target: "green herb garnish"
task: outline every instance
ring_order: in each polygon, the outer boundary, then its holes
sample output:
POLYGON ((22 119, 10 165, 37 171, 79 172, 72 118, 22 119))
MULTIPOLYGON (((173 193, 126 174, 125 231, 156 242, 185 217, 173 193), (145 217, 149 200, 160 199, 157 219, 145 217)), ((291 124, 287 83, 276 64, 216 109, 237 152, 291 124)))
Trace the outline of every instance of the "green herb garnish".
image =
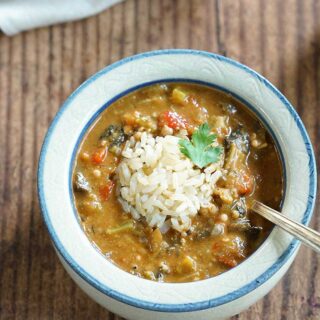
POLYGON ((216 135, 210 133, 209 124, 205 123, 199 126, 199 127, 192 135, 191 141, 184 139, 179 139, 180 150, 183 154, 192 160, 194 164, 201 168, 207 166, 208 164, 217 162, 222 151, 222 147, 213 147, 212 144, 216 139, 216 135))

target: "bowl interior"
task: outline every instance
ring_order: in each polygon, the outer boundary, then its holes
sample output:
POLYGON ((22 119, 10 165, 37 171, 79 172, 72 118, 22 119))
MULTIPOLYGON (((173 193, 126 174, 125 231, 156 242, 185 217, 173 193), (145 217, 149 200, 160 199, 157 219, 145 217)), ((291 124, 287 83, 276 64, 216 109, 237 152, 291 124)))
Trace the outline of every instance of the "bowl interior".
MULTIPOLYGON (((73 210, 81 228, 82 226, 81 221, 75 205, 73 193, 72 180, 73 173, 77 155, 80 146, 85 136, 92 126, 104 111, 116 101, 121 98, 133 92, 142 88, 156 84, 167 83, 176 83, 178 79, 164 79, 160 81, 154 81, 146 83, 142 83, 119 94, 102 106, 88 121, 82 130, 74 147, 72 157, 70 164, 69 177, 69 191, 70 199, 73 205, 73 210)), ((226 88, 223 88, 217 85, 210 83, 196 80, 186 79, 179 79, 179 83, 188 83, 201 85, 218 90, 231 95, 243 104, 246 109, 258 119, 259 119, 272 138, 276 148, 281 164, 283 183, 283 195, 280 206, 282 208, 283 203, 285 202, 286 190, 286 177, 287 175, 285 158, 279 142, 271 127, 265 120, 258 109, 251 105, 241 97, 235 94, 226 88)), ((103 255, 97 247, 92 243, 93 246, 99 253, 103 255)), ((253 255, 262 246, 266 239, 265 239, 258 249, 253 252, 253 255)), ((251 257, 251 254, 247 259, 251 257)), ((229 270, 225 272, 231 271, 229 270)))

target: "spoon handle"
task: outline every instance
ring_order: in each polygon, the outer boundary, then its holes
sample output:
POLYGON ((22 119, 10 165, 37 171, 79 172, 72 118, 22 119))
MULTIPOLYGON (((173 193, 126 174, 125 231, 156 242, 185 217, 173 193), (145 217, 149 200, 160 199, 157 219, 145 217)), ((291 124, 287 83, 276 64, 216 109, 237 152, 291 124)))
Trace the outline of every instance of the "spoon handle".
POLYGON ((320 253, 320 233, 312 229, 294 221, 288 218, 277 211, 267 206, 262 203, 255 200, 252 205, 251 209, 259 214, 268 220, 272 222, 292 235, 301 241, 301 242, 310 247, 317 252, 320 253))

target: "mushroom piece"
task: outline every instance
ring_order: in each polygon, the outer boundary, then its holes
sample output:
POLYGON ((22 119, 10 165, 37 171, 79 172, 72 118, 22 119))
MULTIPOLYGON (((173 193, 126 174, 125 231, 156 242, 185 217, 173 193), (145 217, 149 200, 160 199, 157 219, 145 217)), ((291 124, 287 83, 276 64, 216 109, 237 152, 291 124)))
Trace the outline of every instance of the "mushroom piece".
POLYGON ((74 176, 73 183, 73 187, 74 191, 83 192, 90 192, 91 190, 90 184, 81 172, 77 172, 74 176))

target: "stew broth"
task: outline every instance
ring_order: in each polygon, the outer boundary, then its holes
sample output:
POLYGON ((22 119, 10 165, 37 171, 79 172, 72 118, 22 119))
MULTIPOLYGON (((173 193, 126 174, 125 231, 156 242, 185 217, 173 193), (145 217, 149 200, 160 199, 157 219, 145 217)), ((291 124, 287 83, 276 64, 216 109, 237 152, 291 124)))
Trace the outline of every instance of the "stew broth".
POLYGON ((215 276, 236 266, 253 253, 268 236, 273 225, 250 210, 250 204, 253 198, 275 209, 279 209, 282 197, 282 169, 273 140, 257 118, 241 103, 229 94, 199 84, 164 83, 154 85, 137 90, 117 100, 104 111, 87 132, 79 148, 74 167, 74 200, 84 230, 87 236, 109 260, 124 270, 138 276, 156 281, 175 282, 185 282, 203 279, 215 276), (214 208, 202 208, 192 219, 192 226, 187 230, 180 232, 172 228, 164 231, 157 227, 150 227, 143 218, 134 219, 130 213, 126 213, 118 200, 116 170, 122 159, 121 151, 129 138, 140 139, 142 132, 146 131, 155 136, 175 135, 183 129, 189 139, 202 123, 207 123, 216 135, 217 143, 223 148, 222 177, 218 180, 212 202, 214 208))

